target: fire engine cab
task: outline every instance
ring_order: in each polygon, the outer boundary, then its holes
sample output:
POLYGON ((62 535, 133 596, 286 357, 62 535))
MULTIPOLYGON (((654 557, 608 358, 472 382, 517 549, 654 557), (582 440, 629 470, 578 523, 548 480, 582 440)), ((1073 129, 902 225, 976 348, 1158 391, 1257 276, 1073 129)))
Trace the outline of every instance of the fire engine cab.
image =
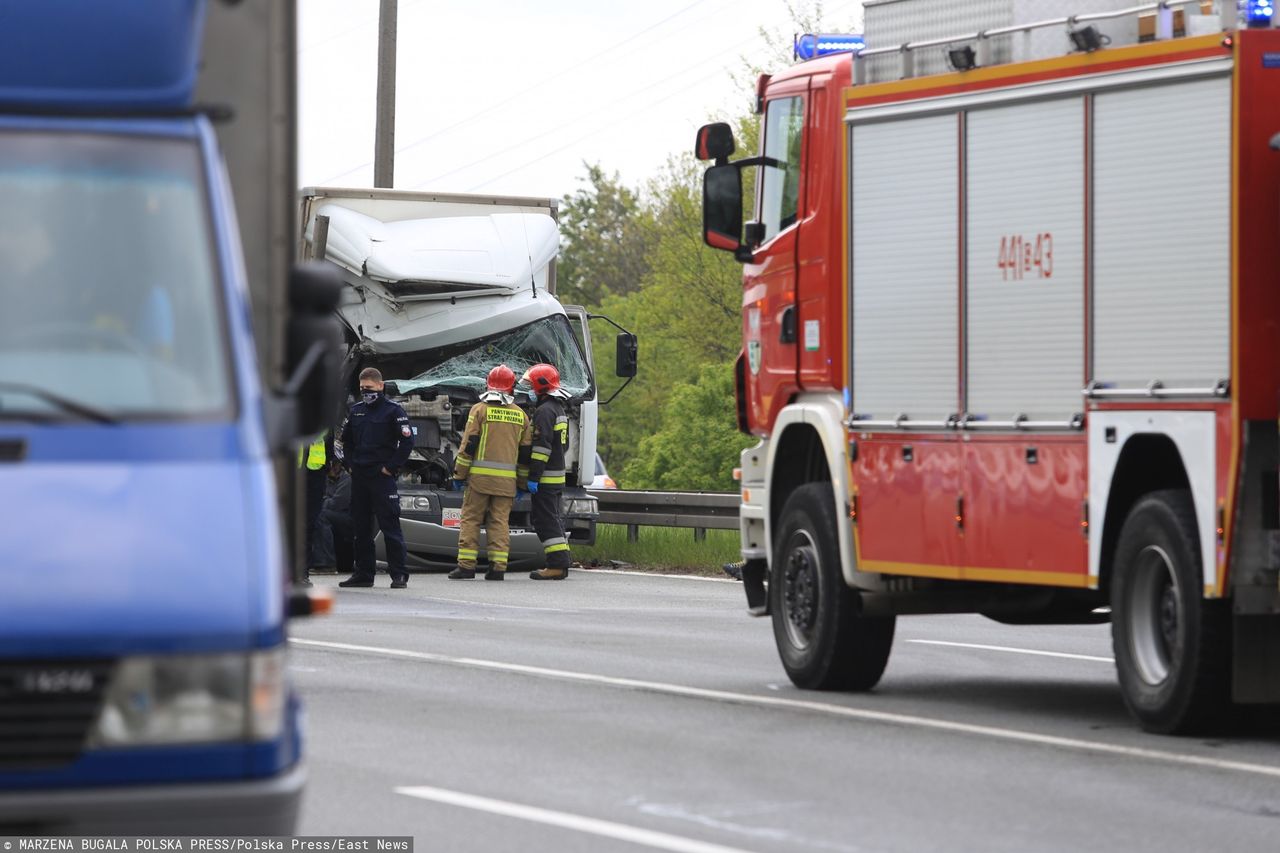
POLYGON ((1144 728, 1162 733, 1204 730, 1232 703, 1280 703, 1280 440, 1280 33, 1271 28, 1271 3, 1002 0, 979 3, 928 0, 867 0, 864 38, 807 37, 796 41, 804 61, 758 82, 763 144, 758 156, 736 160, 729 125, 711 124, 698 131, 697 155, 713 162, 704 177, 704 231, 708 245, 730 251, 743 263, 743 349, 737 365, 738 425, 761 440, 742 454, 740 521, 748 603, 753 613, 770 615, 782 663, 795 685, 817 689, 870 689, 886 669, 898 614, 974 612, 1018 625, 1111 622, 1119 681, 1128 707, 1144 728), (743 173, 756 168, 754 220, 743 224, 743 173))

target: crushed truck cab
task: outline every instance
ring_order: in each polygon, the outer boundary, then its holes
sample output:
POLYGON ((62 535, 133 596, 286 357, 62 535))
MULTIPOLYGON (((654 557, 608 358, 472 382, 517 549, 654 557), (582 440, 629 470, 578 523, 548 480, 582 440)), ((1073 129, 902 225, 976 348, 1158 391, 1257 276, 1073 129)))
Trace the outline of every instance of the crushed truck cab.
MULTIPOLYGON (((566 480, 562 508, 570 542, 594 543, 597 500, 585 491, 594 476, 598 405, 587 313, 580 307, 562 305, 555 295, 555 261, 559 248, 556 200, 331 188, 303 189, 300 214, 303 256, 327 259, 341 269, 345 286, 338 312, 347 329, 348 352, 344 390, 352 394, 360 369, 376 366, 388 382, 388 391, 410 416, 415 448, 400 474, 401 521, 410 569, 444 569, 455 565, 463 493, 451 489, 452 473, 470 406, 479 400, 489 369, 503 362, 519 376, 537 362, 553 363, 570 398, 566 480)), ((510 568, 521 570, 541 568, 544 554, 529 517, 531 506, 528 496, 516 500, 511 517, 510 568)), ((534 400, 517 388, 517 401, 528 410, 534 400)), ((377 543, 380 560, 385 558, 380 533, 377 543)))

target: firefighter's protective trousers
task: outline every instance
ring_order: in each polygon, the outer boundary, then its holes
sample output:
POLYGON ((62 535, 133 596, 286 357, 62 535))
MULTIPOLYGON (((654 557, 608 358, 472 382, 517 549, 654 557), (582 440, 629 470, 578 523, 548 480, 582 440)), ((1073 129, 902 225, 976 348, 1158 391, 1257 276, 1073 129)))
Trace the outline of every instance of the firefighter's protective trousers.
POLYGON ((539 397, 533 417, 532 445, 530 459, 529 480, 539 482, 539 491, 532 496, 532 522, 543 549, 546 567, 552 569, 569 568, 571 558, 561 516, 561 497, 566 478, 565 450, 568 442, 568 419, 564 403, 555 397, 544 395, 539 397))
POLYGON ((478 558, 482 552, 479 541, 480 528, 484 527, 486 535, 486 548, 482 550, 488 560, 490 570, 505 572, 509 557, 509 518, 514 498, 505 496, 491 495, 469 488, 464 496, 461 519, 457 565, 461 568, 475 570, 478 558))
POLYGON ((530 421, 521 409, 513 405, 483 399, 470 410, 454 472, 455 479, 467 481, 462 510, 459 539, 458 567, 474 570, 479 554, 480 527, 487 531, 487 555, 491 570, 505 571, 509 554, 509 515, 517 489, 525 486, 532 433, 530 421))
POLYGON ((571 556, 561 517, 561 504, 562 488, 556 487, 540 486, 539 491, 531 497, 532 507, 531 517, 532 523, 542 545, 546 567, 552 569, 567 569, 571 562, 571 556))

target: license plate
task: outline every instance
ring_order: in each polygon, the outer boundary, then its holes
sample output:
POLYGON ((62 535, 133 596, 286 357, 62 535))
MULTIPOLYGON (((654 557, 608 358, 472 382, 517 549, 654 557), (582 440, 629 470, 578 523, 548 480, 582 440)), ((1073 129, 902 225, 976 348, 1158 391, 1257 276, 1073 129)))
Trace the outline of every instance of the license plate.
POLYGON ((442 523, 445 528, 459 528, 461 523, 461 509, 442 508, 442 523))

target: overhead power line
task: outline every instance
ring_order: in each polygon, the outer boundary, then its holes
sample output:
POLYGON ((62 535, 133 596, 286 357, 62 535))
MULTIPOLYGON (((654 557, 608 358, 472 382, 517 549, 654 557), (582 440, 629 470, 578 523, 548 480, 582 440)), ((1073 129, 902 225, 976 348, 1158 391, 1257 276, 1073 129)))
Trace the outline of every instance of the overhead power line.
MULTIPOLYGON (((543 79, 490 106, 469 115, 443 128, 409 142, 394 150, 397 155, 444 135, 519 100, 534 91, 571 74, 581 73, 583 66, 614 53, 618 49, 638 39, 707 1, 703 0, 694 0, 678 10, 643 29, 605 48, 599 52, 543 79)), ((337 174, 320 183, 327 184, 373 165, 371 160, 337 174)))

